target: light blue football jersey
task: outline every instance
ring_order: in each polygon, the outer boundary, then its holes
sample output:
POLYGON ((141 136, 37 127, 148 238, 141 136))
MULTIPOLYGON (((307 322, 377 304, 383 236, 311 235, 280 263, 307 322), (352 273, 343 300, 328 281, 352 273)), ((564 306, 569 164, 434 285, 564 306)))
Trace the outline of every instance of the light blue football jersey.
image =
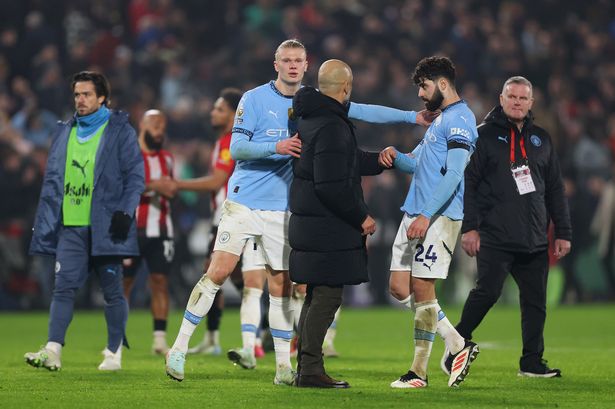
MULTIPOLYGON (((288 197, 290 184, 293 176, 291 162, 292 157, 288 155, 280 155, 275 153, 264 158, 249 160, 237 160, 235 168, 228 184, 228 199, 244 205, 254 210, 263 210, 284 211, 288 209, 288 197)), ((291 119, 292 109, 292 96, 284 96, 275 86, 274 80, 246 92, 240 101, 236 112, 231 144, 238 139, 244 139, 257 143, 274 143, 291 136, 296 132, 296 121, 291 119)))
MULTIPOLYGON (((475 148, 478 136, 475 116, 464 101, 461 100, 446 107, 428 128, 423 139, 413 152, 416 156, 417 163, 415 172, 405 202, 401 209, 411 216, 416 216, 424 210, 434 191, 446 172, 447 153, 449 148, 466 148, 472 153, 475 148)), ((463 205, 464 183, 463 178, 450 197, 436 214, 442 214, 454 220, 463 220, 463 205)))

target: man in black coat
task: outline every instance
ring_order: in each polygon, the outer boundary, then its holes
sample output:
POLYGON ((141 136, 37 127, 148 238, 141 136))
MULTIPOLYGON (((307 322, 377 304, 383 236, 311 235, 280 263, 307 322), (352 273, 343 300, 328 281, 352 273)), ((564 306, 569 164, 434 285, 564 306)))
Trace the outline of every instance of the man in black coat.
POLYGON ((290 191, 290 211, 289 240, 292 248, 289 264, 290 277, 293 282, 307 285, 307 293, 299 321, 298 366, 297 387, 349 388, 348 382, 334 380, 325 373, 322 355, 322 345, 326 331, 342 301, 343 286, 368 282, 366 236, 375 232, 376 224, 364 202, 360 176, 379 174, 383 169, 378 163, 378 153, 364 152, 358 148, 353 125, 348 118, 346 106, 352 90, 352 71, 348 65, 338 60, 328 60, 320 67, 318 75, 319 90, 306 86, 296 94, 293 101, 294 115, 298 117, 298 130, 302 143, 301 157, 294 162, 294 177, 290 191))
POLYGON ((500 296, 505 278, 510 272, 519 287, 522 325, 523 351, 520 361, 519 375, 533 377, 561 377, 560 369, 550 369, 543 360, 544 344, 543 331, 546 318, 546 288, 548 268, 548 248, 547 231, 550 219, 555 223, 555 255, 560 259, 570 251, 572 231, 568 207, 558 162, 550 136, 545 130, 535 125, 530 111, 533 101, 531 83, 523 77, 511 77, 504 83, 499 105, 493 109, 478 128, 479 137, 476 150, 465 172, 464 218, 462 226, 462 246, 468 255, 477 256, 478 274, 476 287, 471 291, 465 304, 457 330, 464 338, 471 338, 473 332, 500 296))

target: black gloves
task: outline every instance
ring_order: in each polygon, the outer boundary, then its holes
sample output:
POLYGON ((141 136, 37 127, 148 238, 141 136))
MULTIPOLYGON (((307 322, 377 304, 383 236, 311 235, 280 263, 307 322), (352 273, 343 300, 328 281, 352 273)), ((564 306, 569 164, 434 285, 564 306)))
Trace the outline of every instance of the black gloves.
POLYGON ((127 239, 128 234, 132 221, 131 216, 121 211, 115 211, 112 216, 110 228, 109 230, 113 239, 123 240, 127 239))

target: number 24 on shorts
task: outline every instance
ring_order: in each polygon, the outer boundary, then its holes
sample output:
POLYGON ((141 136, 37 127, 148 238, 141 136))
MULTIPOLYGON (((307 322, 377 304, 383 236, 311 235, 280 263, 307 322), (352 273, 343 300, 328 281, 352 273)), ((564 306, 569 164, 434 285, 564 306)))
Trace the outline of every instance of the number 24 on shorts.
POLYGON ((421 244, 417 244, 416 249, 416 251, 414 259, 416 262, 422 262, 425 260, 431 260, 432 262, 436 262, 437 258, 437 256, 435 252, 433 252, 433 245, 429 245, 425 254, 424 257, 425 258, 421 257, 425 251, 425 247, 421 244))

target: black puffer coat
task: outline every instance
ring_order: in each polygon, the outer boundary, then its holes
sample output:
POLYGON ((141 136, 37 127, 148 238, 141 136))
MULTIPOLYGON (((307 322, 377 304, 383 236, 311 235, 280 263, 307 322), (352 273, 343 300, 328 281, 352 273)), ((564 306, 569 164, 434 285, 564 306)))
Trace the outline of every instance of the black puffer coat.
POLYGON ((368 214, 368 208, 364 201, 360 175, 376 175, 383 170, 378 163, 378 153, 365 152, 358 149, 353 127, 342 104, 310 87, 304 87, 294 96, 293 111, 298 120, 298 129, 302 144, 301 158, 293 160, 294 177, 290 190, 290 209, 292 213, 289 229, 289 238, 292 249, 290 257, 290 277, 294 282, 321 285, 332 285, 357 284, 368 281, 366 248, 361 226, 368 214))
POLYGON ((548 245, 547 234, 549 220, 553 219, 556 238, 571 241, 572 232, 567 199, 566 199, 558 161, 550 136, 545 130, 535 125, 531 113, 526 117, 521 133, 506 117, 501 106, 496 106, 486 117, 478 129, 479 136, 476 150, 473 154, 465 172, 464 215, 462 233, 472 230, 478 230, 480 234, 481 246, 490 247, 513 252, 532 253, 546 250, 548 245), (511 132, 515 132, 515 162, 519 162, 522 157, 520 145, 520 134, 523 139, 530 170, 537 191, 523 195, 519 194, 511 172, 510 154, 511 132))

